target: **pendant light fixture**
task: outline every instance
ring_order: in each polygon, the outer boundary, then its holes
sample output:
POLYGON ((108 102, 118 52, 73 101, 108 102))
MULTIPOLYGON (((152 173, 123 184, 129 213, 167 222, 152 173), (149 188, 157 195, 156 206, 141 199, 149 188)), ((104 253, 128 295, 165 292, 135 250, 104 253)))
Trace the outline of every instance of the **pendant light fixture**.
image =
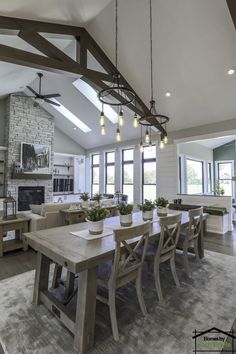
POLYGON ((102 104, 106 104, 111 106, 115 106, 119 107, 118 122, 119 125, 116 131, 116 136, 118 129, 120 135, 120 129, 124 124, 124 118, 122 106, 126 106, 132 103, 135 99, 135 93, 131 88, 127 87, 122 84, 120 79, 120 75, 118 71, 118 0, 116 0, 115 3, 115 64, 116 70, 113 76, 113 81, 111 85, 107 88, 103 89, 98 92, 98 98, 102 104))
POLYGON ((120 131, 119 124, 117 125, 116 134, 116 141, 119 142, 121 141, 121 136, 120 131))
MULTIPOLYGON (((158 114, 155 106, 155 103, 153 91, 153 49, 152 28, 152 0, 149 0, 150 20, 150 75, 150 82, 151 94, 150 107, 148 112, 139 118, 139 123, 147 128, 145 136, 145 142, 149 143, 150 142, 150 138, 148 130, 148 127, 156 126, 155 125, 155 123, 159 123, 163 128, 164 132, 164 135, 162 130, 163 139, 161 137, 161 140, 160 145, 164 147, 164 142, 163 140, 165 136, 165 140, 167 143, 167 134, 166 130, 163 126, 167 127, 166 126, 166 123, 169 122, 169 117, 168 117, 164 115, 158 114)), ((156 125, 157 129, 159 125, 156 125)))
POLYGON ((139 146, 140 148, 140 149, 141 154, 144 150, 144 148, 142 138, 142 125, 141 127, 141 137, 139 146))
POLYGON ((133 126, 134 128, 138 128, 139 124, 138 117, 136 113, 135 112, 133 119, 133 126))

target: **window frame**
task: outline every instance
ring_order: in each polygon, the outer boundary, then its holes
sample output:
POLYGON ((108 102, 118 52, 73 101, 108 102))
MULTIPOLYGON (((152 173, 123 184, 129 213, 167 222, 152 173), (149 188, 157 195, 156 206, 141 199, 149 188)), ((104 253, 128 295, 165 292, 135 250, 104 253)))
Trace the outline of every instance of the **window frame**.
POLYGON ((107 185, 114 185, 114 195, 115 193, 115 150, 111 150, 109 151, 105 151, 105 156, 103 157, 105 157, 104 161, 105 173, 104 175, 105 179, 105 193, 109 193, 107 191, 107 185), (110 166, 114 166, 114 184, 107 183, 107 167, 110 166), (114 153, 114 162, 107 162, 107 154, 109 154, 110 153, 114 153))
MULTIPOLYGON (((124 185, 131 186, 133 186, 133 200, 134 198, 134 157, 135 151, 134 147, 126 147, 121 149, 121 186, 122 194, 124 194, 124 185), (132 164, 133 166, 133 183, 124 183, 124 166, 126 165, 130 165, 132 164), (133 160, 128 160, 124 161, 124 152, 128 150, 133 150, 133 160)), ((134 200, 133 201, 134 203, 134 200)))
POLYGON ((93 186, 96 185, 96 186, 98 185, 100 189, 100 153, 94 153, 90 155, 91 167, 91 184, 90 188, 91 196, 93 195, 93 186), (94 175, 93 170, 94 166, 96 169, 98 166, 99 170, 99 178, 98 183, 93 183, 93 179, 94 175), (94 156, 99 156, 99 162, 98 164, 94 164, 93 160, 94 156))
MULTIPOLYGON (((151 185, 155 185, 156 187, 156 193, 154 194, 157 194, 157 183, 149 184, 144 184, 144 165, 145 163, 149 163, 153 162, 155 163, 156 171, 156 178, 157 176, 157 148, 156 144, 151 145, 155 147, 156 157, 150 158, 144 158, 144 153, 145 149, 141 154, 141 181, 142 185, 141 196, 142 204, 144 201, 144 186, 151 185)), ((144 146, 144 149, 150 147, 148 146, 144 146)), ((155 198, 153 199, 156 199, 156 195, 155 198)))
POLYGON ((205 165, 206 161, 189 156, 185 156, 185 186, 186 194, 191 195, 196 195, 194 194, 201 195, 199 194, 203 195, 205 192, 205 165), (202 166, 202 192, 200 193, 191 193, 193 194, 188 193, 188 186, 187 179, 188 181, 187 174, 187 162, 188 160, 198 162, 200 162, 202 166))
POLYGON ((234 160, 217 160, 219 161, 215 161, 215 172, 216 180, 221 181, 231 181, 231 197, 235 196, 234 195, 234 183, 232 183, 232 178, 234 174, 234 160), (222 164, 231 164, 231 178, 227 179, 220 179, 219 176, 219 165, 222 164))

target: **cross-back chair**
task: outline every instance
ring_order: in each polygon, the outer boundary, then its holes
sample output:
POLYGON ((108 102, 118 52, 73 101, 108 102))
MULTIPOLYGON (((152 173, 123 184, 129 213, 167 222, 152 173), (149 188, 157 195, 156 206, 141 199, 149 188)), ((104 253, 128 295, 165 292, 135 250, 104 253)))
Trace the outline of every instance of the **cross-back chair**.
POLYGON ((186 229, 186 233, 180 237, 180 245, 182 246, 183 250, 183 255, 184 265, 186 273, 189 277, 191 277, 191 273, 188 260, 188 252, 189 248, 193 248, 195 253, 196 259, 200 265, 201 261, 199 256, 198 243, 199 238, 201 234, 202 229, 203 217, 203 207, 198 208, 189 210, 189 223, 187 228, 186 229))
POLYGON ((179 280, 176 272, 175 261, 176 248, 178 241, 180 233, 181 219, 181 213, 172 216, 160 217, 159 222, 161 229, 160 236, 157 248, 150 247, 147 253, 146 258, 148 262, 154 261, 154 275, 156 288, 158 297, 160 302, 162 302, 164 298, 163 297, 160 279, 160 265, 165 262, 170 261, 170 265, 172 274, 176 285, 178 288, 180 285, 179 280))
POLYGON ((104 288, 108 289, 108 298, 98 295, 96 298, 109 306, 112 329, 114 340, 119 341, 119 335, 116 312, 116 303, 115 298, 117 289, 131 282, 135 281, 137 295, 140 307, 144 316, 147 312, 143 296, 142 287, 142 270, 148 244, 150 227, 150 222, 148 221, 140 225, 131 227, 114 230, 114 239, 116 244, 115 253, 112 265, 110 276, 104 279, 105 278, 98 277, 98 285, 104 288), (136 241, 131 240, 139 236, 136 241), (137 252, 142 249, 141 253, 137 252))

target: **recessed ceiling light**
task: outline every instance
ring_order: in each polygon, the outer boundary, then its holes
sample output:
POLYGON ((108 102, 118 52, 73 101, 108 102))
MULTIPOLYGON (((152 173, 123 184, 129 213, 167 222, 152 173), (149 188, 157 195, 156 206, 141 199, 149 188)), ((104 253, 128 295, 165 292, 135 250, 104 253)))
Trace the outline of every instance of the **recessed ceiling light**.
POLYGON ((227 75, 233 75, 235 73, 235 69, 229 69, 227 73, 229 74, 227 75))
POLYGON ((171 96, 171 92, 166 92, 165 95, 166 97, 170 97, 171 96))
POLYGON ((74 126, 73 130, 77 130, 76 126, 75 128, 74 126))

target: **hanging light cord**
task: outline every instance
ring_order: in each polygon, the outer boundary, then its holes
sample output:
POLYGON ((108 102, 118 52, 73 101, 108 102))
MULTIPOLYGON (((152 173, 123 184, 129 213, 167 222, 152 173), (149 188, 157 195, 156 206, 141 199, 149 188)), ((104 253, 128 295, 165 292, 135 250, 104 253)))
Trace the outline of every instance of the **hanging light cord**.
POLYGON ((118 60, 118 0, 116 0, 116 8, 115 23, 116 40, 115 47, 115 64, 117 70, 118 60))
POLYGON ((152 0, 149 0, 150 6, 150 59, 151 75, 151 100, 153 100, 153 49, 152 32, 152 0))

